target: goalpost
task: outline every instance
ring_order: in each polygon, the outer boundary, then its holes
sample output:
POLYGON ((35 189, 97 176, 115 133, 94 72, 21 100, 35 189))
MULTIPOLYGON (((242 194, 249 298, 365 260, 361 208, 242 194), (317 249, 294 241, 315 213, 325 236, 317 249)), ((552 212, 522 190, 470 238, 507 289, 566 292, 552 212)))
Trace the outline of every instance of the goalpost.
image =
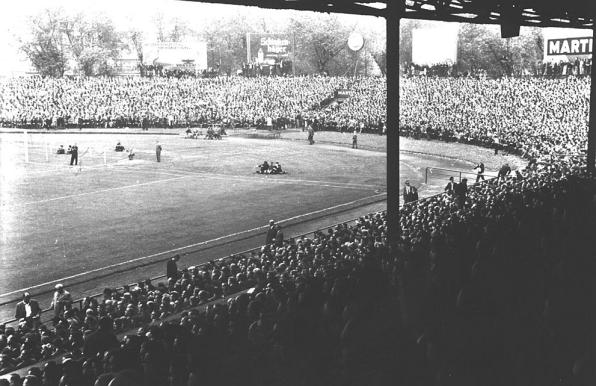
MULTIPOLYGON (((61 165, 70 163, 71 154, 59 155, 57 152, 60 145, 64 145, 63 141, 67 144, 76 142, 76 140, 53 135, 46 135, 42 133, 33 134, 24 129, 22 138, 15 143, 17 145, 13 154, 16 155, 27 164, 46 164, 58 167, 61 165)), ((84 162, 86 167, 108 166, 108 149, 102 146, 97 148, 93 146, 87 146, 81 143, 78 147, 78 162, 80 166, 84 162)))

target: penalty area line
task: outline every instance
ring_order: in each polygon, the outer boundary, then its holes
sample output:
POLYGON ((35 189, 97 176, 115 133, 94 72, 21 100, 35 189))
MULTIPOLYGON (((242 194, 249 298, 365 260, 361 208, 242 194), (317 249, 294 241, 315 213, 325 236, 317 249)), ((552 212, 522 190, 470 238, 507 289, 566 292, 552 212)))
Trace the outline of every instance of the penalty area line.
MULTIPOLYGON (((250 229, 233 233, 208 240, 156 253, 132 259, 107 266, 94 269, 58 279, 39 284, 23 289, 8 292, 0 295, 0 298, 16 294, 20 294, 24 292, 31 292, 31 290, 82 277, 88 275, 128 264, 137 262, 168 254, 177 253, 189 248, 193 248, 205 245, 211 243, 257 231, 266 229, 269 225, 265 225, 250 229)), ((365 197, 348 202, 306 213, 290 217, 276 222, 283 224, 298 219, 322 213, 328 211, 355 204, 359 202, 373 198, 379 198, 387 195, 385 193, 365 197)))

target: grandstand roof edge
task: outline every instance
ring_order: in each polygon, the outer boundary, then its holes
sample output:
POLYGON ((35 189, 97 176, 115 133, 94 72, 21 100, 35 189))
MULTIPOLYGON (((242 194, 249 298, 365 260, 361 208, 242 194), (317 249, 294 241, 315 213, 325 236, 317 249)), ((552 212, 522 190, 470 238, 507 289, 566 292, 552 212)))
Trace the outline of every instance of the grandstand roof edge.
MULTIPOLYGON (((433 20, 469 23, 484 24, 518 24, 522 26, 579 28, 589 29, 593 27, 596 16, 596 2, 582 0, 550 1, 538 0, 400 0, 403 4, 404 13, 403 18, 433 20)), ((252 6, 263 8, 311 11, 329 13, 357 14, 371 16, 386 17, 387 0, 228 0, 179 0, 183 1, 252 6)))

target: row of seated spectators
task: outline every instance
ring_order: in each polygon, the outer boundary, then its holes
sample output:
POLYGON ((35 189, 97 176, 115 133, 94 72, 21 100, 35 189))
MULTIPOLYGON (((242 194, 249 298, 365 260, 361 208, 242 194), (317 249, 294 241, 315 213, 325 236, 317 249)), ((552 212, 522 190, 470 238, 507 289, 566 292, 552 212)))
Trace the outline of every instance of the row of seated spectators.
POLYGON ((535 162, 517 177, 472 186, 462 208, 447 194, 405 206, 400 216, 403 234, 396 249, 387 248, 385 213, 364 216, 352 225, 340 225, 310 237, 284 241, 281 245, 268 245, 249 255, 240 255, 181 271, 180 276, 155 287, 148 281, 117 291, 107 291, 101 302, 88 298, 82 310, 66 310, 54 326, 31 329, 24 323, 16 329, 6 328, 0 336, 2 370, 10 370, 15 361, 32 363, 57 351, 69 353, 62 363, 51 362, 29 370, 27 385, 363 385, 521 385, 536 384, 591 385, 596 381, 596 311, 593 306, 596 294, 593 229, 596 225, 596 182, 585 178, 582 164, 572 159, 559 159, 555 162, 535 162), (140 326, 139 330, 117 341, 114 333, 140 326), (200 310, 188 308, 227 297, 200 310), (177 318, 164 322, 165 317, 182 312, 177 318))

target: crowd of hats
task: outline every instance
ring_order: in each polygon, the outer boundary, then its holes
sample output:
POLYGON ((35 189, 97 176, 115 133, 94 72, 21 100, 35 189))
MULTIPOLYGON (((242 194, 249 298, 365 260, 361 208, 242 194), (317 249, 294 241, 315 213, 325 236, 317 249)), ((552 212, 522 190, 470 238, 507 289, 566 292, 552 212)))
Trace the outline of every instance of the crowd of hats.
POLYGON ((309 110, 327 96, 351 81, 348 77, 268 77, 248 78, 244 77, 192 78, 167 78, 163 77, 145 78, 43 78, 39 77, 19 78, 9 78, 0 82, 0 120, 4 126, 31 127, 78 127, 82 126, 101 127, 141 127, 143 118, 147 119, 149 125, 161 127, 168 126, 178 127, 197 126, 229 120, 244 127, 254 125, 269 118, 294 121, 297 115, 309 110))
POLYGON ((467 143, 489 147, 503 148, 529 158, 555 153, 576 154, 587 147, 587 127, 589 108, 590 77, 571 77, 560 78, 511 78, 493 79, 417 77, 405 79, 401 82, 400 107, 400 134, 417 138, 426 138, 467 143))
POLYGON ((82 127, 142 127, 144 117, 149 127, 184 127, 228 123, 244 127, 266 123, 269 117, 275 124, 304 125, 307 119, 316 125, 315 129, 382 132, 385 120, 385 78, 362 78, 307 76, 303 77, 225 77, 203 79, 197 78, 62 78, 58 79, 33 77, 25 78, 9 78, 0 82, 0 124, 5 127, 43 128, 82 127), (351 95, 345 103, 322 109, 318 108, 320 102, 342 89, 348 89, 351 95))

